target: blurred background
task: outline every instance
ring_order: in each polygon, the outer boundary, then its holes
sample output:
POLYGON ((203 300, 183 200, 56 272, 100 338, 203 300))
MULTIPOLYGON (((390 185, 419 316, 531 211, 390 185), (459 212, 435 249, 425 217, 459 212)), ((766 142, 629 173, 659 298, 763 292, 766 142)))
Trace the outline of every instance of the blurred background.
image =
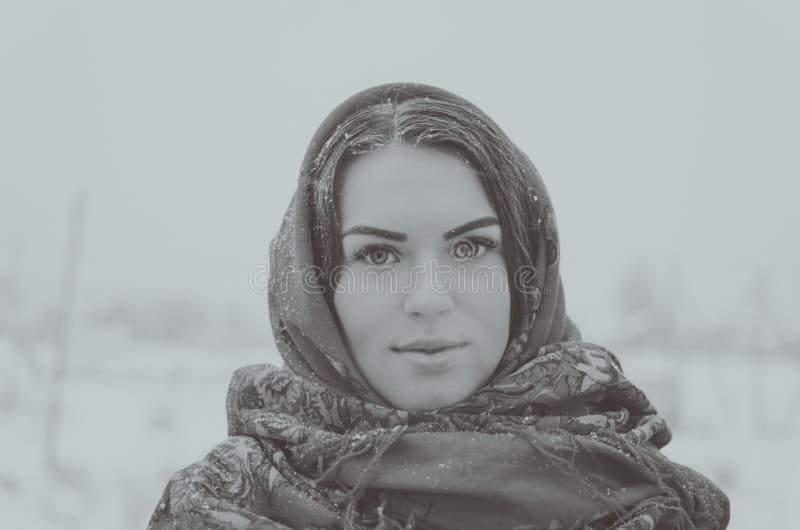
POLYGON ((304 150, 317 126, 334 106, 360 89, 395 80, 437 85, 470 99, 488 113, 540 168, 557 209, 568 311, 588 339, 616 350, 630 378, 646 391, 674 429, 666 455, 711 477, 732 499, 732 529, 800 527, 789 508, 800 493, 796 448, 800 438, 800 279, 797 147, 800 143, 800 6, 791 2, 492 2, 376 2, 42 1, 1 0, 0 5, 0 432, 0 511, 8 528, 143 529, 171 473, 199 459, 226 435, 224 394, 233 369, 248 363, 279 362, 268 325, 266 298, 250 289, 249 272, 265 263, 268 247, 292 195, 304 150))

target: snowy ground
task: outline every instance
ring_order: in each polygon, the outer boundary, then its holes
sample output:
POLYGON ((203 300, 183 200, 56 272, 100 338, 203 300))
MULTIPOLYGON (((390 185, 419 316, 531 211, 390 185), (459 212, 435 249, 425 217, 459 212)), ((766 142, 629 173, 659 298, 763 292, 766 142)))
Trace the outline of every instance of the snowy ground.
MULTIPOLYGON (((66 469, 56 478, 44 466, 45 405, 49 380, 47 374, 34 375, 13 349, 0 339, 0 428, 4 447, 0 454, 0 506, 5 528, 50 529, 143 529, 170 474, 201 457, 226 435, 224 401, 229 375, 240 365, 277 360, 275 352, 184 352, 162 347, 130 346, 113 354, 75 353, 70 360, 65 388, 63 429, 58 444, 58 453, 66 469)), ((800 441, 800 418, 796 404, 800 399, 800 361, 773 360, 766 364, 767 370, 754 383, 755 365, 751 359, 737 356, 717 357, 683 354, 677 358, 651 352, 628 352, 620 356, 628 376, 646 391, 673 426, 674 438, 665 451, 671 458, 705 473, 729 494, 732 504, 731 529, 800 528, 789 508, 799 495, 800 464, 791 451, 800 441)))

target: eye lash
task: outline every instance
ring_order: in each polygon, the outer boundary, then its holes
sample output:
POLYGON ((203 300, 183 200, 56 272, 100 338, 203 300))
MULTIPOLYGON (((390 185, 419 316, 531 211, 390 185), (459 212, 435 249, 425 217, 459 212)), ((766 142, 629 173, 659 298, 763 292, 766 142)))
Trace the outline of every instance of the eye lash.
POLYGON ((498 242, 493 239, 487 237, 481 236, 469 236, 465 238, 484 246, 490 249, 496 248, 498 246, 498 242))
POLYGON ((498 242, 492 238, 474 235, 475 236, 467 236, 455 239, 451 245, 451 251, 460 241, 469 241, 477 246, 486 247, 479 255, 470 257, 462 261, 471 262, 476 262, 480 260, 486 251, 494 249, 498 246, 498 242))
MULTIPOLYGON (((368 244, 359 248, 351 254, 350 259, 356 261, 364 261, 369 252, 376 250, 384 250, 397 256, 399 253, 397 249, 390 245, 378 244, 368 244)), ((455 240, 454 243, 461 240, 468 240, 485 247, 488 249, 493 249, 497 247, 499 243, 494 239, 482 236, 466 236, 455 240)))
POLYGON ((370 251, 375 250, 384 250, 391 253, 398 254, 397 250, 391 246, 379 244, 369 244, 361 247, 351 254, 350 259, 358 261, 364 259, 370 251))

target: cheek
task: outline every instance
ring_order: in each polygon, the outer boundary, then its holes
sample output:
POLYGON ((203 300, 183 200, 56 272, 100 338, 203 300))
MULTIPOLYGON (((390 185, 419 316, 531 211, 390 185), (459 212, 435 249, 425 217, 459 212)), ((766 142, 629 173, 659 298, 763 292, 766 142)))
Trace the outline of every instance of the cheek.
POLYGON ((335 293, 334 298, 334 306, 353 354, 358 356, 362 348, 368 351, 366 347, 371 341, 375 341, 380 335, 377 331, 382 328, 391 317, 391 297, 380 293, 368 292, 366 293, 335 293))
POLYGON ((486 345, 494 349, 503 348, 507 342, 511 315, 511 303, 510 286, 504 269, 495 269, 492 274, 477 275, 472 288, 466 291, 462 297, 462 303, 469 308, 472 319, 476 321, 476 327, 482 329, 486 345))
POLYGON ((510 294, 505 294, 496 294, 486 295, 481 302, 482 313, 482 317, 486 323, 487 331, 490 335, 492 345, 500 344, 503 348, 509 337, 510 321, 510 294))

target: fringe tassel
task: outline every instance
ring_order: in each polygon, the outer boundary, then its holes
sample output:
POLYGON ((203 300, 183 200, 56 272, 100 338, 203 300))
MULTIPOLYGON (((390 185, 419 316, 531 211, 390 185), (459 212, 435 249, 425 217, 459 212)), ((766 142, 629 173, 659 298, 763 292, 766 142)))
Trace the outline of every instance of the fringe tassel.
MULTIPOLYGON (((363 451, 359 454, 363 454, 370 450, 374 452, 372 457, 361 473, 355 484, 345 497, 347 504, 344 521, 346 530, 357 530, 361 527, 357 524, 358 514, 356 508, 358 503, 364 495, 365 485, 373 476, 381 459, 385 453, 400 437, 406 431, 406 426, 397 426, 384 435, 370 438, 368 450, 363 451)), ((382 512, 385 505, 385 498, 378 509, 379 520, 378 525, 373 529, 401 529, 408 528, 382 512)), ((337 467, 343 462, 355 456, 343 455, 324 473, 328 475, 334 473, 337 467)))

